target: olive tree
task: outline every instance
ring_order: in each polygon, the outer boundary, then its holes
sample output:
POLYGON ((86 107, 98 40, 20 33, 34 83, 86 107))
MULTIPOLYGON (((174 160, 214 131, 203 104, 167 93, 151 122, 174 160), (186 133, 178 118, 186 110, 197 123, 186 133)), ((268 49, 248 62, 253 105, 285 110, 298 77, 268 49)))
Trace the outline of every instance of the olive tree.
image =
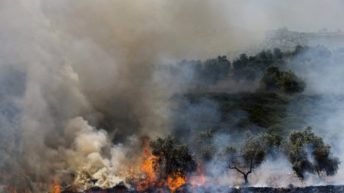
POLYGON ((304 179, 305 172, 311 173, 315 173, 319 175, 324 174, 328 176, 334 175, 337 171, 340 163, 338 158, 331 156, 331 149, 330 145, 326 144, 321 137, 314 134, 311 127, 307 127, 304 131, 296 131, 291 133, 288 140, 286 144, 286 149, 289 161, 290 161, 296 174, 300 179, 304 179))
POLYGON ((266 152, 263 145, 258 139, 259 138, 252 138, 254 137, 247 139, 243 145, 239 150, 233 147, 230 147, 226 150, 229 155, 229 160, 228 165, 229 169, 235 170, 236 171, 242 175, 244 179, 244 183, 246 186, 249 182, 248 177, 253 171, 256 168, 264 161, 266 154, 266 152))
POLYGON ((168 175, 169 176, 177 175, 186 176, 187 173, 195 171, 197 166, 196 162, 190 153, 188 147, 185 145, 179 144, 175 139, 171 137, 165 138, 159 138, 156 140, 151 142, 152 154, 158 158, 156 167, 159 169, 160 174, 160 178, 166 179, 168 175))
POLYGON ((278 67, 274 66, 270 66, 266 71, 264 75, 261 80, 260 90, 271 91, 278 91, 290 94, 300 93, 304 91, 305 87, 305 83, 291 71, 280 71, 278 67))
POLYGON ((243 176, 245 186, 249 184, 248 177, 251 173, 263 163, 267 155, 274 155, 274 153, 280 151, 283 142, 283 138, 279 135, 273 132, 266 132, 247 138, 244 142, 241 147, 238 148, 230 147, 226 149, 226 152, 229 157, 228 165, 229 169, 235 170, 243 176))

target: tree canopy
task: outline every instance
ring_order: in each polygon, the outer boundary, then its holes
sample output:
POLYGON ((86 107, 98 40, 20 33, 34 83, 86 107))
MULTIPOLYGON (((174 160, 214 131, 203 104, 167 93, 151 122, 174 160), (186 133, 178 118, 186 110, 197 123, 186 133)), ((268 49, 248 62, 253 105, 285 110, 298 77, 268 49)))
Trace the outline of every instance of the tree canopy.
POLYGON ((165 179, 169 176, 178 175, 186 176, 190 172, 195 171, 197 166, 196 162, 190 153, 188 147, 185 145, 180 144, 173 138, 169 136, 165 138, 159 138, 151 142, 150 145, 152 149, 152 154, 158 157, 157 166, 160 173, 160 177, 165 179))
POLYGON ((248 178, 249 174, 251 174, 255 168, 257 168, 264 160, 267 153, 265 146, 264 141, 261 140, 261 136, 257 137, 249 137, 244 143, 241 148, 237 149, 234 147, 230 147, 226 149, 226 151, 229 157, 228 165, 229 169, 235 170, 241 174, 243 175, 245 185, 249 184, 248 178))
POLYGON ((260 88, 261 90, 270 91, 278 91, 289 94, 299 93, 305 90, 305 83, 299 78, 291 71, 284 72, 279 70, 279 68, 275 66, 270 66, 266 71, 264 75, 261 80, 261 84, 260 88))
POLYGON ((296 131, 291 133, 287 142, 286 147, 287 153, 289 161, 293 164, 293 169, 299 178, 304 179, 306 172, 311 173, 317 173, 318 175, 325 174, 328 176, 333 175, 337 172, 340 163, 338 158, 331 156, 331 149, 330 145, 324 143, 322 138, 314 134, 311 127, 307 127, 304 131, 296 131))

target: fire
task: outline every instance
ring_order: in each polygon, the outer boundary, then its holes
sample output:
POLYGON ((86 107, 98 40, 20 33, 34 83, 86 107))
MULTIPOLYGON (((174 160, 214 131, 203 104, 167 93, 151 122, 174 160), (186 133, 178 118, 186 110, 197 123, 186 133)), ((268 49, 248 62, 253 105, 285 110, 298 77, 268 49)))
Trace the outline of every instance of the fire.
POLYGON ((180 187, 186 183, 186 178, 184 176, 180 175, 174 175, 172 176, 168 176, 167 180, 167 184, 169 188, 172 191, 170 192, 174 192, 180 187))
POLYGON ((61 193, 61 188, 60 184, 56 181, 55 181, 52 187, 51 193, 61 193))
POLYGON ((202 164, 200 163, 198 163, 198 166, 196 171, 196 175, 191 177, 190 182, 190 183, 193 187, 197 186, 201 186, 205 184, 206 178, 204 174, 204 169, 202 164))
POLYGON ((147 140, 143 145, 144 146, 142 158, 142 162, 140 166, 140 171, 143 175, 144 173, 144 179, 140 180, 140 181, 137 185, 137 190, 142 191, 155 184, 156 184, 157 180, 157 177, 155 169, 155 164, 157 160, 157 157, 152 154, 149 147, 148 142, 147 140))
POLYGON ((151 182, 155 182, 157 178, 156 175, 154 167, 155 163, 157 158, 153 155, 151 153, 148 149, 145 149, 144 152, 146 158, 141 165, 140 170, 141 168, 141 172, 142 172, 146 175, 146 179, 151 182))
POLYGON ((158 162, 158 157, 153 155, 149 146, 149 139, 147 139, 143 141, 143 153, 141 157, 140 172, 140 173, 144 175, 143 179, 140 179, 135 188, 139 191, 143 191, 150 187, 161 188, 166 185, 170 190, 172 192, 174 192, 180 187, 186 183, 186 177, 180 173, 176 173, 168 176, 167 179, 160 179, 158 173, 159 168, 156 168, 157 160, 158 162))
POLYGON ((190 183, 193 187, 197 186, 201 186, 204 185, 205 181, 206 180, 204 175, 202 174, 198 176, 193 176, 190 181, 190 183))

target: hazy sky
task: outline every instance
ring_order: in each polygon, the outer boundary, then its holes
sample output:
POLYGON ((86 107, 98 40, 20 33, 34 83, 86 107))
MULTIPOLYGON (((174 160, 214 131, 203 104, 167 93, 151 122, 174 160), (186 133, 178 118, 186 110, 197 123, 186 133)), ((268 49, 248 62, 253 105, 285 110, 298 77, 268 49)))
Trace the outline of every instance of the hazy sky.
POLYGON ((235 12, 234 14, 230 14, 233 22, 237 21, 237 25, 248 27, 253 23, 253 25, 261 25, 267 29, 271 28, 286 27, 296 30, 307 31, 317 31, 323 28, 327 28, 330 30, 336 30, 339 28, 344 28, 344 23, 341 18, 344 18, 344 0, 290 0, 286 1, 280 0, 250 0, 244 1, 234 0, 232 1, 226 1, 227 6, 223 6, 222 9, 228 9, 235 12), (236 14, 239 17, 235 17, 236 14))

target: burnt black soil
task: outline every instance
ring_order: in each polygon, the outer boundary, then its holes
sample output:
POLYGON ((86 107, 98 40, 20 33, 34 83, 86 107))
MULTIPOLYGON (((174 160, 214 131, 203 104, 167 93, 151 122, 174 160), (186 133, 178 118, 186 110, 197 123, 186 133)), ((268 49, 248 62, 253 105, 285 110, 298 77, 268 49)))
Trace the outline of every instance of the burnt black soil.
MULTIPOLYGON (((206 187, 194 189, 186 186, 180 188, 174 193, 344 193, 344 186, 334 186, 330 185, 328 186, 317 186, 301 187, 281 188, 259 187, 232 188, 224 187, 206 187)), ((103 189, 95 187, 84 192, 85 193, 169 193, 168 189, 156 189, 152 188, 142 192, 134 191, 136 190, 126 188, 125 186, 120 185, 109 189, 103 189)), ((77 193, 79 192, 68 191, 64 191, 61 193, 77 193)))

